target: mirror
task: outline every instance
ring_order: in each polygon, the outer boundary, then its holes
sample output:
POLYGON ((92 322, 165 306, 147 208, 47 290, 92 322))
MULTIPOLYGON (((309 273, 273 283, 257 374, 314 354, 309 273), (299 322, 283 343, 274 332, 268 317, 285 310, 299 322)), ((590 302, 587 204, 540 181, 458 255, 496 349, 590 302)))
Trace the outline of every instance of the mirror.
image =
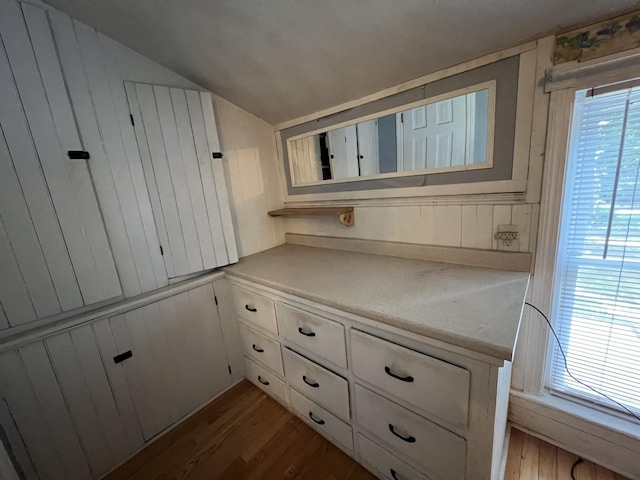
POLYGON ((334 182, 356 181, 362 178, 380 178, 481 168, 492 168, 493 127, 495 107, 495 81, 486 83, 419 102, 410 106, 365 118, 357 123, 338 125, 334 129, 312 132, 288 139, 289 168, 294 186, 334 182))

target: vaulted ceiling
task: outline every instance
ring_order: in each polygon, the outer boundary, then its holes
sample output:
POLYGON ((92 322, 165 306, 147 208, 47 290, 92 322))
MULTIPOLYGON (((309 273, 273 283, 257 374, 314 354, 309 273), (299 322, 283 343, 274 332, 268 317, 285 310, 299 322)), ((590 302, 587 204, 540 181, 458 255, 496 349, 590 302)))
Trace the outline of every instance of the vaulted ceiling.
POLYGON ((638 6, 638 0, 88 0, 45 0, 50 4, 200 85, 274 124, 343 103, 420 76, 566 28, 598 21, 638 6))

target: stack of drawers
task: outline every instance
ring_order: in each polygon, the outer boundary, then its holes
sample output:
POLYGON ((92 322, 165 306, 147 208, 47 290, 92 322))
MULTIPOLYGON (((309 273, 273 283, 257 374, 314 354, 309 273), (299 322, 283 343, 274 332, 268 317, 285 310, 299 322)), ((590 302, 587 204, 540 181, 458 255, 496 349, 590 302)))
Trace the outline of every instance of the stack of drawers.
POLYGON ((366 328, 349 320, 342 322, 329 319, 279 301, 277 296, 268 297, 243 286, 234 285, 234 296, 245 357, 248 379, 289 408, 302 419, 381 478, 396 479, 410 479, 455 480, 467 478, 466 467, 467 446, 465 436, 469 413, 470 373, 466 369, 386 340, 366 332, 366 328))

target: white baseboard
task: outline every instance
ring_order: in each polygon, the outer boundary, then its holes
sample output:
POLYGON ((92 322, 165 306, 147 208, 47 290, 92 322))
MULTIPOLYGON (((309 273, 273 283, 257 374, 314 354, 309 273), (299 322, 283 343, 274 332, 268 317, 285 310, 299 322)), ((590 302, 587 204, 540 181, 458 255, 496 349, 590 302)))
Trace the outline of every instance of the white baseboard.
POLYGON ((635 480, 640 480, 640 425, 551 395, 535 396, 512 390, 509 407, 509 419, 515 427, 620 474, 635 480))

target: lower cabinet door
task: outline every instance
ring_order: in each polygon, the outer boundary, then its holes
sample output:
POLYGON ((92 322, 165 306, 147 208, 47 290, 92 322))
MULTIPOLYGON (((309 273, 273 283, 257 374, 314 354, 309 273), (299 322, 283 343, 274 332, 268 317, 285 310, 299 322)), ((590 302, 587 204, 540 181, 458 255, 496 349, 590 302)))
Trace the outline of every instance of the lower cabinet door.
POLYGON ((215 303, 212 285, 205 285, 111 318, 109 322, 113 338, 112 346, 107 343, 101 345, 107 364, 114 370, 122 369, 137 412, 145 440, 150 439, 181 418, 203 404, 230 385, 231 379, 220 321, 215 303))
POLYGON ((430 480, 429 478, 421 474, 389 452, 384 449, 362 434, 358 434, 358 452, 360 461, 368 468, 382 478, 390 480, 430 480))
POLYGON ((353 451, 353 439, 352 428, 347 424, 300 393, 290 387, 289 392, 292 410, 296 413, 307 423, 351 454, 353 451))
POLYGON ((465 477, 466 461, 466 440, 453 433, 391 401, 380 395, 355 383, 355 394, 357 418, 358 425, 379 439, 393 451, 420 467, 421 471, 427 472, 435 477, 450 480, 461 480, 465 477))

